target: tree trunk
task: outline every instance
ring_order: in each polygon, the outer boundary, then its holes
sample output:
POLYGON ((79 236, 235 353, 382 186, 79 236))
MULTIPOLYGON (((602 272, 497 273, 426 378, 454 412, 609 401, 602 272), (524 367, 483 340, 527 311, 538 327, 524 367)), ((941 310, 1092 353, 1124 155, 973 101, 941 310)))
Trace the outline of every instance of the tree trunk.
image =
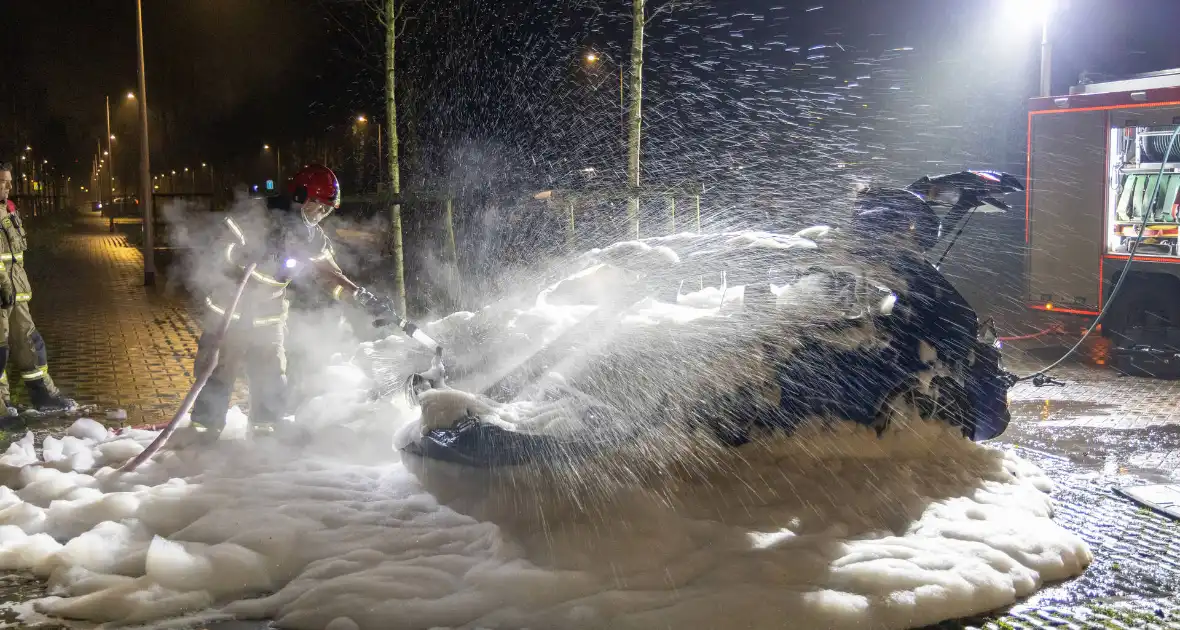
POLYGON ((627 170, 628 186, 631 187, 628 214, 632 234, 638 239, 640 232, 639 216, 640 206, 639 190, 640 180, 640 162, 642 83, 643 45, 645 18, 645 0, 633 0, 633 36, 631 54, 630 95, 630 103, 628 115, 628 159, 627 170))
MULTIPOLYGON (((387 41, 386 60, 386 108, 389 139, 387 145, 390 190, 395 199, 400 193, 400 177, 398 143, 395 70, 397 25, 396 14, 396 0, 385 0, 385 16, 387 41)), ((404 272, 404 256, 401 211, 400 204, 394 202, 391 206, 391 235, 393 253, 395 261, 395 284, 398 306, 402 314, 406 315, 406 292, 404 272)))

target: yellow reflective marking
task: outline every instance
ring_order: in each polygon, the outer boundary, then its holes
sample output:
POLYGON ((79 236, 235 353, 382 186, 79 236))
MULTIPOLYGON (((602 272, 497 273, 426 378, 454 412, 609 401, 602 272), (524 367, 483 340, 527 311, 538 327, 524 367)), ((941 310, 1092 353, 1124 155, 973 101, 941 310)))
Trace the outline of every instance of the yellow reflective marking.
POLYGON ((227 224, 237 237, 241 243, 241 244, 246 245, 246 240, 244 235, 241 230, 231 218, 227 217, 225 220, 227 224))
MULTIPOLYGON (((220 307, 212 301, 212 297, 206 297, 206 305, 217 314, 224 316, 226 312, 224 308, 220 307)), ((240 319, 240 314, 234 313, 231 319, 235 320, 240 319)))
POLYGON ((251 277, 271 286, 285 287, 290 283, 279 281, 273 277, 262 273, 256 270, 251 273, 251 277))

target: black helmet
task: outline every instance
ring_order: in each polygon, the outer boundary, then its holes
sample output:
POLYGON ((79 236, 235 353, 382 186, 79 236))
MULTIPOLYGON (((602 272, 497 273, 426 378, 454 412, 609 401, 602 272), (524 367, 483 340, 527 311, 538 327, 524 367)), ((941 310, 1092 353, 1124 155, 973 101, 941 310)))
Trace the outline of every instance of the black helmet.
POLYGON ((910 234, 917 246, 924 252, 935 246, 941 235, 941 221, 932 208, 922 197, 908 190, 897 188, 870 188, 858 192, 854 207, 851 230, 864 238, 876 238, 883 234, 910 234))

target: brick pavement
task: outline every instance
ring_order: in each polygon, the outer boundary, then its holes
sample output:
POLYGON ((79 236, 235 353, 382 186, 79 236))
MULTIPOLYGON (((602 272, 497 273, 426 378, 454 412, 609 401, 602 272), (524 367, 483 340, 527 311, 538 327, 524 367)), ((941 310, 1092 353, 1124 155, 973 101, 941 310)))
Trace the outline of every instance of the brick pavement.
MULTIPOLYGON (((1104 364, 1096 364, 1093 352, 1083 352, 1079 360, 1067 362, 1052 372, 1053 377, 1067 383, 1063 386, 1034 387, 1030 382, 1018 383, 1011 391, 1014 417, 1060 427, 1085 427, 1120 430, 1143 429, 1154 427, 1180 426, 1180 381, 1126 377, 1121 376, 1104 364)), ((1043 367, 1064 352, 1064 348, 1048 353, 1038 353, 1049 358, 1040 360, 1006 350, 1006 367, 1022 375, 1031 373, 1043 367)))
MULTIPOLYGON (((1052 373, 1064 386, 1036 387, 1024 381, 1011 390, 1012 424, 1000 441, 1033 446, 1068 458, 1076 464, 1102 470, 1116 478, 1134 473, 1146 474, 1157 480, 1180 480, 1180 381, 1174 381, 1121 376, 1106 365, 1106 355, 1100 346, 1097 350, 1082 351, 1077 359, 1068 361, 1052 373)), ((1032 373, 1062 354, 1064 347, 1038 352, 1039 360, 1016 350, 1009 352, 1008 368, 1022 375, 1032 373)))
MULTIPOLYGON (((63 391, 81 403, 98 405, 101 410, 126 409, 130 424, 155 423, 169 418, 191 384, 191 368, 199 332, 187 310, 184 296, 142 286, 142 254, 121 236, 110 234, 105 220, 90 212, 84 212, 69 231, 38 240, 37 225, 29 225, 32 249, 25 262, 33 285, 32 313, 47 343, 51 374, 63 391)), ((13 380, 14 399, 22 400, 25 395, 18 378, 13 380)))

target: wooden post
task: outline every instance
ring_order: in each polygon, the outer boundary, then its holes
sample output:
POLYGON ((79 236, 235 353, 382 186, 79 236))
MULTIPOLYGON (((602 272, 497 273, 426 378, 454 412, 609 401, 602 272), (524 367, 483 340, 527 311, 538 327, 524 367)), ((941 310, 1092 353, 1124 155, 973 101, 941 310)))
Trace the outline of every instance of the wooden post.
POLYGON ((575 251, 576 245, 575 220, 575 201, 571 198, 567 204, 568 223, 567 224, 567 246, 571 253, 575 251))
POLYGON ((676 202, 675 197, 669 196, 668 200, 670 216, 670 224, 671 229, 670 234, 676 234, 676 202))
POLYGON ((458 265, 457 254, 457 249, 453 221, 453 198, 449 197, 445 201, 445 216, 447 236, 448 252, 448 256, 457 269, 458 265))
POLYGON ((700 195, 698 194, 693 196, 695 209, 696 231, 699 235, 701 232, 701 225, 700 202, 700 195))

